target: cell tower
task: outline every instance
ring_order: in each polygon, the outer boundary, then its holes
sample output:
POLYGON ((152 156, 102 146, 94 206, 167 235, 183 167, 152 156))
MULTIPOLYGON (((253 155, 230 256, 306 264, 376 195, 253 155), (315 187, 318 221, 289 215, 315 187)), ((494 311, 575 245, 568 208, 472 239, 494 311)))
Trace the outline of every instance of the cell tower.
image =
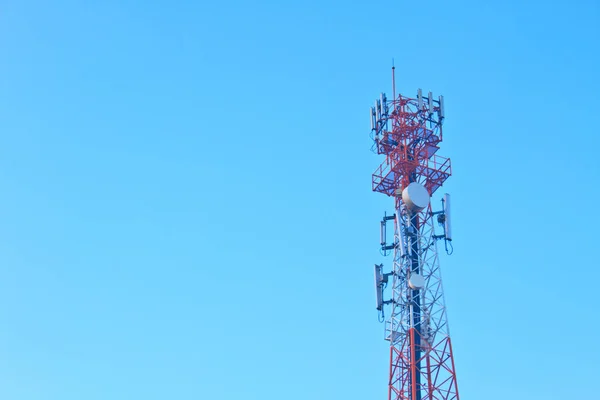
POLYGON ((375 265, 375 282, 380 320, 385 322, 385 337, 390 343, 390 362, 388 392, 389 400, 459 400, 453 355, 444 300, 437 245, 438 240, 443 240, 446 251, 451 254, 450 195, 443 195, 441 211, 433 211, 429 200, 451 174, 450 159, 437 155, 442 137, 442 124, 444 120, 444 103, 442 95, 435 99, 430 91, 426 97, 419 88, 415 99, 396 94, 394 68, 392 68, 393 99, 389 100, 383 92, 370 111, 371 121, 371 136, 374 142, 373 149, 377 154, 385 155, 385 159, 372 176, 372 190, 395 198, 394 215, 384 215, 381 224, 381 248, 384 255, 393 254, 393 266, 390 272, 384 272, 383 264, 375 265), (393 225, 393 241, 388 244, 387 231, 388 224, 393 225), (391 281, 391 298, 384 301, 384 290, 391 281), (435 224, 441 225, 440 234, 435 233, 435 224), (385 320, 384 310, 389 310, 389 316, 385 320))

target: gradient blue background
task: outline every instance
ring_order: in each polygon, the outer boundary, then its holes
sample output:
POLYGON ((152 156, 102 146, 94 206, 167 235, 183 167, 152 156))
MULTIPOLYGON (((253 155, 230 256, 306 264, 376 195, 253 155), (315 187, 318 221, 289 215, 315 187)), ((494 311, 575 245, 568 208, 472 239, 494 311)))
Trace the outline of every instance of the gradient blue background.
POLYGON ((398 89, 411 96, 420 87, 445 96, 447 113, 442 154, 452 157, 454 174, 444 189, 453 195, 455 254, 441 259, 462 399, 596 399, 600 357, 597 244, 600 167, 598 148, 600 7, 597 1, 446 1, 218 1, 4 1, 0 2, 0 398, 9 400, 252 399, 385 399, 389 352, 374 307, 372 263, 384 261, 378 252, 378 221, 392 200, 370 191, 370 175, 381 160, 370 152, 368 109, 381 90, 391 93, 390 64, 395 57, 398 89))

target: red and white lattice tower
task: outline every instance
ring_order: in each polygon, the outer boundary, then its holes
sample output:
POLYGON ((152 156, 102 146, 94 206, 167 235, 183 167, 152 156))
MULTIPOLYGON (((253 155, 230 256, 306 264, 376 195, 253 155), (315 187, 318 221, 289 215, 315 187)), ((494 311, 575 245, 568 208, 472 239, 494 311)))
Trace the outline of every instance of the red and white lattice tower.
POLYGON ((431 197, 451 174, 450 159, 436 155, 442 138, 442 125, 444 118, 443 97, 433 98, 431 92, 424 96, 420 89, 415 98, 395 94, 395 82, 391 101, 383 93, 371 110, 373 150, 386 158, 372 176, 372 189, 395 199, 394 215, 385 215, 381 223, 381 245, 384 255, 393 254, 393 267, 390 272, 384 272, 383 264, 375 266, 375 281, 377 292, 377 307, 386 323, 385 337, 390 343, 389 400, 459 400, 452 348, 443 293, 437 245, 442 240, 446 251, 451 247, 450 198, 447 194, 443 196, 441 211, 433 211, 430 202, 431 197), (388 224, 393 225, 393 242, 388 243, 386 229, 388 224), (384 300, 384 289, 391 284, 391 298, 384 300), (384 314, 387 309, 390 313, 386 320, 384 314), (435 233, 436 224, 441 234, 435 233))

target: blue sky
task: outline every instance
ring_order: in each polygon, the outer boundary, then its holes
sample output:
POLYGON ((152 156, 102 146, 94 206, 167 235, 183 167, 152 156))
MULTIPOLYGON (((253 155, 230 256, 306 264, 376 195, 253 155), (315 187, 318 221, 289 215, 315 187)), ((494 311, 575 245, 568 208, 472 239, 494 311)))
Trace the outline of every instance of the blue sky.
POLYGON ((390 59, 395 58, 398 90, 412 96, 419 87, 445 96, 447 116, 442 154, 452 157, 454 175, 443 189, 453 194, 454 255, 441 259, 461 396, 465 399, 590 398, 600 367, 597 239, 600 171, 598 127, 600 8, 596 1, 483 2, 470 0, 449 2, 235 1, 5 1, 0 4, 0 375, 0 398, 13 400, 180 399, 386 399, 388 352, 374 306, 372 264, 384 261, 378 252, 378 220, 393 206, 389 198, 370 192, 370 175, 381 160, 370 152, 368 109, 381 90, 390 93, 390 59))

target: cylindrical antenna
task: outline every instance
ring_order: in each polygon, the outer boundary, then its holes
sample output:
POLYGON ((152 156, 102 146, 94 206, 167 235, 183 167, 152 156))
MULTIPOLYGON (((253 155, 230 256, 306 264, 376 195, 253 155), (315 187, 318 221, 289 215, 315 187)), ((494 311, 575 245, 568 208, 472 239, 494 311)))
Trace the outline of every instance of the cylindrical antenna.
POLYGON ((392 59, 392 81, 393 97, 392 101, 395 102, 396 100, 396 95, 395 76, 395 68, 394 59, 392 59))

